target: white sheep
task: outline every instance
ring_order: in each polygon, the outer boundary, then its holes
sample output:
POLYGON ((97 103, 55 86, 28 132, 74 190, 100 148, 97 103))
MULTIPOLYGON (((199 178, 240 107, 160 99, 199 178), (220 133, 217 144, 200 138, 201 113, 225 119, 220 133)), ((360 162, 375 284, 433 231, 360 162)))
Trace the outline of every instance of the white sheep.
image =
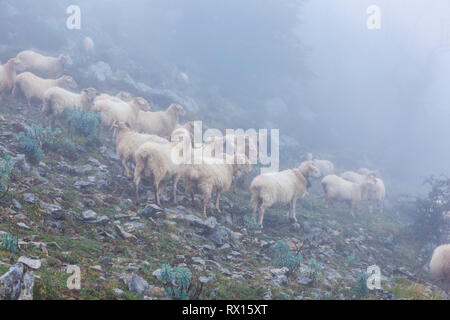
POLYGON ((364 175, 374 175, 376 177, 380 177, 380 175, 379 170, 372 170, 365 168, 360 168, 359 170, 358 168, 358 173, 364 175))
POLYGON ((58 57, 53 57, 45 56, 30 50, 26 50, 19 53, 17 57, 24 65, 26 70, 30 71, 37 75, 49 78, 53 78, 61 76, 63 73, 65 66, 73 64, 72 59, 68 55, 62 54, 58 57))
POLYGON ((94 42, 91 37, 87 36, 83 39, 82 46, 84 55, 89 58, 93 56, 95 52, 95 46, 94 42))
POLYGON ((63 76, 57 79, 44 79, 37 76, 29 72, 25 72, 18 75, 15 80, 14 85, 13 91, 11 96, 10 103, 12 103, 18 92, 22 92, 26 99, 29 109, 31 109, 31 102, 33 98, 41 102, 43 98, 45 91, 52 87, 59 87, 67 89, 73 89, 77 88, 77 84, 72 77, 68 76, 63 76))
POLYGON ((185 144, 185 142, 180 142, 160 143, 149 141, 141 145, 136 151, 134 155, 136 164, 134 174, 134 180, 136 195, 136 200, 139 201, 139 185, 142 178, 149 177, 153 182, 156 204, 161 205, 160 197, 167 183, 171 180, 173 181, 173 199, 174 203, 177 203, 176 193, 177 189, 177 185, 180 175, 180 166, 184 160, 184 155, 182 150, 189 152, 190 144, 185 144))
POLYGON ((75 108, 82 110, 90 111, 97 94, 96 89, 92 88, 83 89, 80 94, 74 93, 71 92, 59 87, 52 87, 45 92, 43 96, 43 106, 41 110, 41 115, 42 123, 45 124, 45 119, 50 117, 51 121, 51 127, 54 128, 55 120, 62 117, 66 111, 75 108))
POLYGON ((228 156, 227 159, 220 159, 213 157, 209 158, 203 156, 201 164, 187 164, 182 167, 183 176, 183 180, 186 192, 191 196, 192 205, 194 205, 194 195, 198 194, 202 195, 202 213, 204 218, 206 219, 206 205, 213 192, 216 192, 215 207, 218 212, 221 213, 219 203, 221 194, 228 191, 232 184, 234 174, 241 166, 246 164, 244 159, 239 160, 239 155, 234 156, 228 156))
POLYGON ((443 288, 446 292, 450 292, 450 244, 446 244, 437 247, 434 251, 431 259, 429 267, 432 274, 435 279, 443 284, 443 288))
POLYGON ((322 179, 321 183, 324 191, 326 207, 329 208, 329 200, 332 199, 340 200, 348 202, 350 206, 350 214, 355 217, 355 210, 360 201, 366 199, 369 191, 374 190, 375 184, 376 184, 374 176, 367 176, 367 180, 360 184, 349 181, 335 175, 327 175, 322 179))
POLYGON ((192 146, 194 146, 194 122, 190 121, 191 122, 188 122, 183 125, 177 125, 177 126, 170 135, 170 140, 173 141, 181 141, 181 139, 189 139, 189 142, 190 140, 192 146))
POLYGON ((334 174, 334 166, 332 162, 328 160, 324 160, 314 159, 312 161, 314 162, 319 169, 321 173, 322 176, 330 175, 334 174))
POLYGON ((177 104, 171 104, 166 111, 151 112, 139 111, 135 122, 132 126, 133 129, 138 132, 150 134, 155 134, 164 137, 169 137, 178 124, 179 116, 183 116, 185 113, 183 107, 177 104))
POLYGON ((126 171, 127 176, 130 177, 132 176, 128 164, 129 161, 135 164, 135 153, 140 146, 146 142, 151 141, 158 143, 169 143, 169 141, 165 139, 155 135, 142 134, 132 131, 130 127, 125 122, 115 122, 112 126, 113 129, 115 129, 116 145, 116 152, 120 159, 126 171))
POLYGON ((17 59, 15 58, 11 58, 13 59, 9 59, 7 63, 3 65, 0 65, 0 102, 2 99, 3 92, 10 93, 14 86, 14 82, 16 78, 16 72, 20 70, 24 67, 22 63, 17 59))
POLYGON ((142 109, 148 110, 150 107, 147 101, 143 98, 135 98, 129 102, 126 102, 118 98, 109 96, 103 94, 103 96, 100 96, 96 99, 92 108, 92 111, 96 112, 100 112, 101 117, 101 121, 99 125, 98 135, 101 136, 102 128, 105 127, 110 128, 115 121, 127 123, 130 127, 134 129, 132 125, 136 122, 136 118, 142 109))
POLYGON ((289 210, 288 217, 293 222, 297 221, 295 214, 296 203, 298 198, 306 194, 308 184, 307 177, 319 178, 320 172, 315 164, 310 161, 304 163, 298 168, 286 170, 280 172, 263 174, 254 178, 250 186, 250 190, 252 194, 251 201, 254 214, 259 210, 258 224, 262 229, 264 214, 266 209, 276 204, 289 204, 289 210))
MULTIPOLYGON (((370 171, 368 175, 360 174, 352 171, 348 171, 341 174, 341 177, 349 181, 360 184, 364 183, 366 181, 368 176, 375 178, 375 185, 373 189, 368 191, 367 196, 367 200, 373 200, 377 201, 378 209, 381 214, 383 211, 383 206, 384 200, 386 193, 385 185, 382 179, 378 178, 370 171)), ((371 214, 373 212, 372 204, 369 209, 371 214)))

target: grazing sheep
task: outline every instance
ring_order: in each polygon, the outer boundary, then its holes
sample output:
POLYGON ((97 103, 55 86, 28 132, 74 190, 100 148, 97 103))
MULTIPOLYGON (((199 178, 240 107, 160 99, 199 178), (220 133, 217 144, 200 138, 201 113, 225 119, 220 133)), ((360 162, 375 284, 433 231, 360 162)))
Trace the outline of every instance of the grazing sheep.
POLYGON ((439 281, 443 284, 443 288, 446 292, 450 292, 450 244, 446 244, 437 247, 434 251, 430 263, 430 270, 434 278, 439 281))
POLYGON ((364 175, 374 175, 376 177, 380 177, 380 174, 378 170, 372 170, 365 168, 360 168, 359 170, 358 168, 358 173, 364 175))
POLYGON ((103 95, 103 97, 100 97, 95 100, 92 110, 96 112, 100 112, 101 117, 101 121, 99 125, 98 135, 100 136, 104 126, 110 128, 115 121, 127 123, 132 129, 140 110, 149 108, 148 102, 143 98, 134 98, 132 101, 128 102, 123 101, 116 97, 106 96, 108 95, 103 95))
POLYGON ((98 92, 93 88, 83 89, 80 94, 73 93, 64 89, 57 87, 52 87, 45 92, 43 96, 43 106, 41 110, 41 115, 42 123, 45 124, 45 119, 50 116, 51 120, 51 126, 53 130, 57 118, 61 119, 67 109, 68 110, 75 108, 90 111, 98 92))
POLYGON ((17 59, 15 58, 11 58, 13 59, 9 59, 7 63, 2 66, 0 66, 0 101, 2 100, 2 96, 3 92, 5 92, 10 93, 14 86, 14 82, 16 78, 16 71, 17 71, 23 68, 23 64, 17 59))
POLYGON ((111 127, 115 129, 116 145, 116 152, 120 159, 126 171, 127 176, 130 177, 132 176, 128 163, 129 162, 135 163, 135 153, 140 146, 146 142, 151 141, 158 143, 169 143, 169 141, 156 135, 152 135, 142 134, 132 131, 128 124, 123 122, 119 122, 115 121, 111 127))
POLYGON ((360 184, 348 181, 342 178, 335 175, 328 175, 323 178, 321 183, 324 191, 326 207, 329 208, 329 200, 332 199, 342 200, 348 202, 350 205, 350 214, 355 217, 355 211, 356 207, 360 201, 367 198, 368 192, 374 189, 376 182, 374 176, 367 176, 365 181, 360 184))
MULTIPOLYGON (((383 213, 383 205, 386 194, 386 189, 383 180, 379 178, 375 177, 375 182, 376 182, 374 190, 369 190, 368 197, 369 200, 373 200, 377 201, 378 205, 378 209, 380 213, 383 213)), ((370 212, 372 212, 372 206, 370 206, 370 212)))
POLYGON ((153 182, 156 203, 159 205, 161 204, 160 200, 161 194, 169 180, 173 180, 173 201, 177 203, 176 195, 177 185, 180 175, 180 166, 183 161, 183 156, 181 150, 191 150, 183 148, 189 148, 190 145, 183 142, 173 142, 161 144, 156 142, 148 141, 141 145, 136 151, 134 156, 136 164, 134 174, 134 180, 136 195, 136 200, 139 201, 139 185, 142 178, 147 177, 151 178, 153 182))
POLYGON ((164 137, 169 137, 178 124, 179 116, 183 116, 185 113, 183 107, 177 104, 171 104, 166 111, 151 112, 139 111, 134 124, 132 127, 135 131, 143 133, 151 134, 155 134, 164 137))
POLYGON ((368 175, 360 174, 353 171, 347 171, 343 173, 342 172, 341 177, 348 181, 360 184, 365 182, 367 178, 368 175))
POLYGON ((73 89, 77 88, 77 84, 72 77, 68 76, 63 76, 57 79, 44 79, 37 76, 29 72, 25 72, 18 75, 15 80, 14 85, 13 91, 11 96, 10 103, 12 103, 18 92, 21 91, 26 98, 29 109, 31 109, 31 101, 33 98, 41 102, 43 98, 45 91, 52 87, 59 87, 67 89, 73 89))
POLYGON ((83 46, 83 52, 85 56, 90 58, 91 57, 94 55, 95 51, 95 46, 94 42, 91 37, 87 36, 83 39, 82 48, 83 46))
POLYGON ((296 221, 295 212, 296 203, 297 199, 305 194, 307 190, 307 177, 312 177, 316 178, 320 176, 320 171, 314 163, 310 162, 305 162, 298 168, 286 170, 280 172, 263 174, 254 178, 250 186, 250 190, 252 194, 251 202, 254 214, 259 210, 259 214, 258 223, 261 228, 263 227, 263 218, 266 209, 276 204, 284 204, 289 203, 289 211, 288 216, 291 221, 296 221))
POLYGON ((314 162, 319 169, 321 173, 322 176, 331 175, 335 174, 334 173, 334 166, 332 162, 328 160, 323 160, 313 159, 312 161, 314 162))
POLYGON ((181 141, 180 138, 186 139, 190 139, 191 145, 194 146, 194 122, 190 121, 192 122, 188 122, 183 125, 178 125, 175 130, 171 133, 170 137, 171 141, 181 141))
POLYGON ((237 159, 241 156, 236 155, 232 161, 221 161, 218 163, 219 158, 213 158, 203 157, 201 164, 194 164, 184 165, 182 169, 183 175, 183 179, 186 192, 191 195, 192 206, 194 203, 194 196, 196 193, 202 195, 202 213, 204 218, 206 219, 206 206, 207 202, 211 197, 212 193, 216 191, 215 207, 218 212, 221 213, 219 205, 220 197, 222 193, 226 192, 230 189, 235 172, 240 168, 239 162, 246 162, 237 159))
MULTIPOLYGON (((106 100, 110 100, 118 102, 129 102, 133 100, 133 98, 131 94, 125 91, 120 91, 119 93, 114 96, 104 93, 100 94, 96 99, 96 101, 106 100)), ((149 111, 149 109, 146 109, 146 111, 149 111)))
POLYGON ((48 78, 55 78, 61 76, 63 73, 65 66, 73 64, 72 60, 68 55, 62 54, 58 57, 53 57, 45 56, 30 50, 26 50, 19 53, 17 57, 24 65, 26 70, 30 71, 40 76, 48 78))
MULTIPOLYGON (((383 204, 386 193, 384 182, 379 178, 375 177, 374 173, 370 173, 366 175, 357 173, 352 171, 348 171, 341 174, 341 177, 349 181, 360 184, 364 183, 367 179, 367 176, 375 178, 375 186, 373 190, 369 190, 367 197, 368 200, 373 200, 377 201, 379 213, 383 213, 383 204)), ((372 204, 369 209, 371 214, 373 212, 372 204)))

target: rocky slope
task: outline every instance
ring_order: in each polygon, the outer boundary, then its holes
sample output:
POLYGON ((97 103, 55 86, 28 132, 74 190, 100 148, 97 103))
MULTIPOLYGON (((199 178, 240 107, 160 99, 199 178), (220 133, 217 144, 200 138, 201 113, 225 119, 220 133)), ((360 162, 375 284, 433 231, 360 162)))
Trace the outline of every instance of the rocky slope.
POLYGON ((421 244, 413 243, 403 231, 403 223, 392 205, 381 215, 377 213, 369 214, 367 206, 362 206, 356 219, 348 215, 346 206, 338 205, 328 210, 324 208, 319 186, 315 183, 308 197, 300 200, 297 209, 298 222, 291 225, 286 216, 287 208, 271 209, 266 213, 264 231, 257 230, 251 215, 248 189, 244 187, 224 196, 222 202, 223 214, 217 214, 210 208, 207 221, 203 221, 198 207, 192 208, 180 186, 180 205, 174 207, 166 196, 163 209, 153 204, 152 193, 148 191, 146 203, 134 204, 133 183, 122 174, 122 168, 114 152, 114 144, 107 132, 99 142, 87 141, 84 137, 67 135, 75 143, 75 153, 69 156, 48 151, 37 166, 29 164, 13 136, 38 120, 39 113, 37 108, 30 114, 22 103, 18 103, 9 111, 4 104, 0 104, 0 156, 10 155, 14 165, 7 194, 0 200, 0 237, 8 233, 18 236, 19 251, 13 252, 4 249, 0 250, 0 274, 5 274, 12 267, 13 271, 0 278, 0 293, 2 298, 27 297, 26 293, 10 290, 11 283, 27 283, 33 299, 168 299, 170 284, 160 275, 163 264, 188 268, 194 277, 187 297, 205 299, 439 299, 448 297, 437 287, 431 284, 427 268, 430 251, 422 250, 421 244), (280 240, 287 244, 292 255, 300 253, 302 258, 295 266, 290 268, 274 263, 275 247, 280 240), (361 272, 371 265, 380 266, 382 290, 367 291, 361 284, 365 281, 361 272), (81 273, 81 289, 71 289, 67 287, 68 265, 79 266, 81 273), (30 279, 30 271, 34 278, 34 285, 30 279))

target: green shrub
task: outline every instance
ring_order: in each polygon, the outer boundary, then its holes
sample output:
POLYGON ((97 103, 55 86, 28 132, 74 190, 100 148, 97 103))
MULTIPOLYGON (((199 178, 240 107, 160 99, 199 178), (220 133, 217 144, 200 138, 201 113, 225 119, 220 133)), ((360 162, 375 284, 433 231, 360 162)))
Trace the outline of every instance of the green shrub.
POLYGON ((161 279, 164 283, 166 292, 169 297, 173 299, 180 300, 185 300, 189 298, 188 293, 191 287, 192 279, 192 273, 188 268, 184 267, 172 267, 168 264, 164 264, 161 271, 161 279))
POLYGON ((259 226, 257 220, 257 216, 253 214, 254 215, 245 215, 243 218, 243 219, 248 231, 250 231, 259 230, 259 226))
POLYGON ((83 110, 76 109, 78 108, 74 108, 67 112, 67 118, 69 125, 70 130, 76 133, 87 137, 90 136, 96 136, 98 133, 98 126, 100 122, 100 114, 83 110))
POLYGON ((12 167, 11 160, 10 156, 6 156, 4 159, 0 158, 0 195, 4 196, 8 190, 8 183, 10 178, 10 174, 12 167))
POLYGON ((310 261, 310 266, 309 264, 310 270, 310 275, 311 279, 315 282, 318 278, 318 277, 321 272, 323 268, 323 265, 319 263, 318 264, 314 258, 313 257, 310 261))
POLYGON ((357 293, 358 297, 365 297, 368 293, 367 281, 369 277, 369 276, 364 270, 361 271, 356 284, 355 291, 357 293))
POLYGON ((26 131, 22 132, 15 136, 16 141, 20 143, 21 148, 28 158, 33 163, 37 163, 42 159, 44 152, 51 151, 57 153, 61 153, 65 156, 72 156, 75 154, 76 148, 73 142, 63 136, 61 130, 57 129, 53 131, 49 128, 43 128, 42 126, 33 124, 32 126, 28 127, 26 131))
POLYGON ((285 242, 280 240, 275 243, 273 248, 274 252, 274 255, 272 263, 274 266, 285 267, 289 269, 288 276, 289 277, 295 274, 300 266, 302 260, 302 256, 299 250, 294 254, 290 252, 290 246, 285 242))
POLYGON ((6 250, 14 253, 19 251, 18 241, 18 237, 16 236, 11 235, 10 233, 7 233, 3 235, 0 246, 2 250, 6 250))

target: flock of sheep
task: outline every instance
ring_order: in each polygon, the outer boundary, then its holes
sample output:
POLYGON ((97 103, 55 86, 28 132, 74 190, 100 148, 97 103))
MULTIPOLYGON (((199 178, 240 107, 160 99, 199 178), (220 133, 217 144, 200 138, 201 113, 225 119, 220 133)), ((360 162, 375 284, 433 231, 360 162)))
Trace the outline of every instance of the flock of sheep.
MULTIPOLYGON (((133 177, 137 201, 139 197, 139 186, 142 178, 148 178, 152 181, 156 203, 161 206, 161 195, 169 182, 173 181, 172 192, 173 203, 177 203, 177 182, 182 178, 186 192, 190 195, 193 206, 195 193, 201 195, 202 212, 205 219, 207 203, 215 192, 215 209, 220 212, 219 202, 221 194, 228 191, 252 171, 252 166, 248 161, 250 153, 258 149, 258 143, 248 136, 228 135, 224 137, 213 137, 199 147, 193 144, 194 126, 193 121, 179 125, 179 117, 185 115, 183 107, 177 104, 173 104, 163 111, 152 111, 148 102, 143 98, 133 98, 128 92, 119 92, 115 97, 105 93, 99 94, 95 88, 82 89, 80 93, 69 91, 77 88, 77 84, 72 77, 63 75, 65 65, 71 65, 73 60, 68 56, 50 57, 29 50, 23 51, 0 67, 0 102, 4 93, 10 93, 9 106, 21 92, 31 109, 33 100, 42 104, 41 115, 43 125, 49 120, 52 129, 57 121, 64 121, 65 111, 75 108, 100 113, 99 136, 104 128, 112 129, 116 142, 116 150, 128 177, 133 177), (203 156, 201 163, 175 161, 191 157, 194 150, 200 150, 203 156), (232 145, 233 154, 222 153, 226 144, 232 145), (224 157, 233 159, 225 163, 214 161, 224 157), (134 175, 131 169, 134 164, 134 175)), ((258 224, 262 229, 265 210, 276 204, 289 204, 289 219, 296 222, 295 207, 298 199, 306 194, 310 184, 309 179, 323 177, 321 183, 327 208, 331 199, 346 201, 350 206, 350 214, 354 216, 356 207, 362 200, 376 200, 381 214, 386 190, 378 172, 362 168, 358 172, 348 171, 338 176, 334 174, 334 166, 330 161, 314 159, 310 153, 306 160, 297 168, 256 176, 250 184, 251 202, 254 213, 259 212, 258 224)), ((436 277, 446 279, 450 284, 450 244, 436 248, 429 268, 436 277)))

